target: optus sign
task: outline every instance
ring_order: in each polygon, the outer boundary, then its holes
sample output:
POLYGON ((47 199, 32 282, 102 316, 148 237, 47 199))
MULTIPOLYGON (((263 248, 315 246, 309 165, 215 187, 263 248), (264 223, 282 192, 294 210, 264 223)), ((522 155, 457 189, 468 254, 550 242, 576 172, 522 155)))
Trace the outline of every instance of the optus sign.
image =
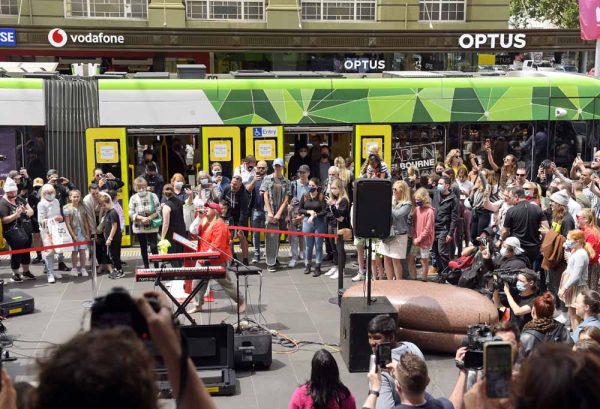
POLYGON ((491 33, 487 34, 464 34, 459 37, 458 41, 460 48, 467 49, 473 48, 477 49, 482 48, 488 48, 492 49, 499 48, 506 49, 515 48, 520 49, 526 46, 526 34, 510 34, 491 33))
POLYGON ((54 28, 48 32, 48 41, 53 47, 60 48, 66 45, 69 41, 75 44, 124 44, 125 40, 123 35, 106 34, 101 32, 99 33, 94 33, 90 32, 86 34, 72 34, 68 35, 62 28, 54 28))

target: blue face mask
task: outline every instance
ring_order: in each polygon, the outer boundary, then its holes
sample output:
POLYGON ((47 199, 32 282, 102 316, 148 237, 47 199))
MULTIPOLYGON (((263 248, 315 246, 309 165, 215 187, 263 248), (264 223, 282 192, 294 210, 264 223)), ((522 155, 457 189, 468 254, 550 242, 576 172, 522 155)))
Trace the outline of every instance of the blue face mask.
POLYGON ((437 191, 442 192, 446 191, 445 190, 445 186, 443 185, 438 184, 437 187, 437 191))
POLYGON ((566 240, 563 246, 565 249, 570 251, 573 248, 575 244, 572 240, 566 240))
POLYGON ((525 284, 520 281, 517 281, 516 286, 517 290, 520 292, 522 292, 526 290, 527 289, 525 284))

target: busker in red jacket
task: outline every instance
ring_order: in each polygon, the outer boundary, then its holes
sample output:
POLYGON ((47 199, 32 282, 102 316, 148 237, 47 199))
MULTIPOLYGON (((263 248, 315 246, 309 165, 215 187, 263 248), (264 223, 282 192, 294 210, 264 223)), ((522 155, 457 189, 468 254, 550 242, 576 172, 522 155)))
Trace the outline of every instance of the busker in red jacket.
MULTIPOLYGON (((219 258, 211 260, 211 265, 225 265, 231 258, 230 235, 228 227, 221 218, 222 208, 218 203, 210 202, 205 204, 205 208, 201 208, 195 220, 190 227, 190 233, 201 238, 198 242, 198 251, 216 251, 215 248, 221 250, 219 258)), ((231 299, 237 302, 237 290, 235 285, 230 276, 231 272, 227 271, 225 278, 216 280, 231 299)), ((204 300, 204 295, 208 282, 205 280, 196 297, 195 302, 195 307, 189 310, 188 313, 196 313, 201 311, 204 300)), ((237 309, 241 312, 245 311, 246 305, 242 295, 240 293, 240 302, 237 309)), ((193 287, 199 284, 200 280, 194 280, 193 287)))

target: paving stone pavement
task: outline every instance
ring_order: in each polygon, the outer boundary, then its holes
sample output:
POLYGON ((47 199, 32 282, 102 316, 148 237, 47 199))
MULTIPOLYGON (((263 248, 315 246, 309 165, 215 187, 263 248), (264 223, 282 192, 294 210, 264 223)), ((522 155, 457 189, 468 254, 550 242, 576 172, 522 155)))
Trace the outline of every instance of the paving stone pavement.
MULTIPOLYGON (((33 314, 13 317, 5 321, 8 333, 17 340, 9 352, 19 360, 4 364, 10 374, 17 380, 35 381, 35 357, 43 356, 53 344, 63 343, 79 331, 86 330, 89 325, 89 311, 83 305, 92 299, 92 287, 90 278, 65 276, 55 284, 47 284, 40 265, 32 265, 32 271, 40 277, 36 280, 17 284, 9 283, 11 273, 7 263, 0 263, 0 279, 5 280, 7 288, 18 288, 35 297, 36 310, 33 314)), ((264 321, 269 326, 297 340, 334 344, 339 344, 340 311, 337 305, 327 301, 337 293, 337 281, 323 276, 316 278, 303 274, 300 266, 293 269, 284 268, 274 273, 267 272, 264 268, 260 306, 259 301, 260 279, 256 276, 249 278, 247 288, 249 299, 247 314, 251 319, 264 321)), ((308 345, 293 353, 279 345, 273 345, 273 364, 269 371, 237 372, 238 386, 236 395, 227 397, 216 397, 217 406, 222 409, 234 408, 257 409, 286 408, 294 389, 310 377, 310 364, 313 354, 320 346, 308 345)), ((450 396, 457 374, 452 357, 427 355, 427 361, 432 381, 428 390, 435 396, 450 396)), ((106 276, 98 277, 97 294, 103 295, 114 286, 123 286, 136 296, 154 287, 152 283, 136 283, 133 277, 133 270, 137 263, 142 263, 135 249, 127 249, 125 270, 127 275, 119 280, 111 280, 106 276)), ((234 306, 217 285, 211 285, 215 290, 215 302, 210 304, 211 313, 206 312, 196 315, 202 324, 223 322, 232 323, 236 320, 234 306)), ((333 354, 338 362, 341 378, 357 398, 357 404, 361 404, 368 391, 365 373, 349 373, 340 353, 333 354)), ((349 270, 345 279, 345 286, 351 285, 350 276, 355 270, 349 270)), ((165 408, 175 407, 172 401, 163 401, 165 408)))

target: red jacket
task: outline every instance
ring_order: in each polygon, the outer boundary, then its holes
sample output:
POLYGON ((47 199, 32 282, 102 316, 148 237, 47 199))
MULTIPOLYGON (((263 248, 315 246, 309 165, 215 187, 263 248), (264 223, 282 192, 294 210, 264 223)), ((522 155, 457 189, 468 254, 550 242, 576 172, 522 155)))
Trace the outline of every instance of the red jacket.
POLYGON ((200 226, 199 236, 206 241, 200 240, 198 242, 198 251, 217 251, 212 247, 205 242, 211 243, 215 247, 226 253, 220 255, 218 259, 213 259, 210 264, 223 264, 227 262, 231 256, 230 237, 229 229, 221 218, 214 220, 209 226, 200 226))

